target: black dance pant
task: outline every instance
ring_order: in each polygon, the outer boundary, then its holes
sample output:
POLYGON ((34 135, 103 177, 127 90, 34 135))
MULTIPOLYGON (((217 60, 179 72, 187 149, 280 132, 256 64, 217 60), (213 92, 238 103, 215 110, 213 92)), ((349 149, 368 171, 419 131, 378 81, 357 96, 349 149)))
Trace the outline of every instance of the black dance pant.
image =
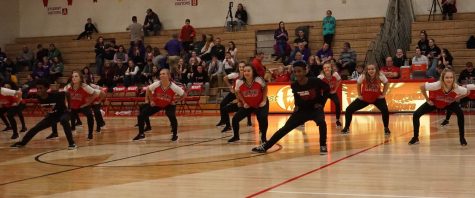
MULTIPOLYGON (((352 115, 357 111, 364 108, 372 103, 366 102, 357 98, 346 108, 345 117, 345 128, 349 128, 352 120, 352 115)), ((383 99, 378 99, 373 103, 371 104, 375 105, 380 111, 382 115, 383 124, 385 128, 388 128, 389 122, 389 113, 387 104, 385 98, 381 98, 383 99)))
MULTIPOLYGON (((239 109, 237 103, 232 103, 236 98, 236 97, 235 93, 229 92, 223 99, 220 104, 220 114, 221 118, 220 123, 224 123, 226 126, 230 126, 230 122, 229 113, 233 112, 237 112, 239 109)), ((248 123, 251 123, 251 116, 250 113, 247 117, 248 123)))
MULTIPOLYGON (((420 117, 423 115, 433 111, 437 109, 437 107, 432 105, 429 105, 427 102, 423 104, 413 113, 413 116, 414 138, 419 136, 420 121, 420 117)), ((457 120, 459 129, 459 133, 460 137, 464 137, 464 115, 462 110, 460 107, 458 102, 454 102, 444 108, 448 111, 454 112, 457 116, 457 120)))
POLYGON ((78 115, 79 117, 79 113, 81 113, 86 116, 87 120, 88 130, 88 134, 93 134, 94 122, 94 117, 90 106, 88 106, 78 109, 72 109, 71 112, 71 126, 72 130, 75 130, 75 120, 76 122, 78 115))
POLYGON ((325 106, 327 100, 330 99, 335 104, 336 110, 336 119, 338 120, 340 119, 341 111, 341 107, 340 103, 341 104, 338 96, 335 92, 334 94, 326 94, 324 97, 323 107, 324 106, 325 106))
POLYGON ((47 114, 45 118, 44 118, 27 132, 21 141, 22 144, 25 145, 39 132, 47 128, 52 126, 52 124, 55 125, 59 122, 63 126, 64 132, 68 141, 69 145, 75 144, 74 143, 74 142, 71 130, 70 121, 70 113, 68 112, 61 113, 55 112, 56 113, 51 113, 47 114))
POLYGON ((266 142, 266 134, 268 126, 268 119, 269 105, 269 101, 267 101, 266 105, 262 107, 256 108, 247 108, 239 107, 237 112, 234 115, 232 119, 232 126, 234 134, 234 137, 239 137, 239 122, 248 116, 255 112, 258 121, 260 134, 261 134, 261 138, 260 136, 262 142, 266 142))
POLYGON ((164 110, 166 115, 170 121, 173 135, 177 135, 178 121, 177 123, 176 112, 176 105, 169 105, 165 107, 161 108, 162 107, 146 105, 141 110, 137 118, 138 120, 139 130, 139 134, 144 134, 144 128, 146 120, 148 120, 150 116, 160 111, 160 110, 164 110))

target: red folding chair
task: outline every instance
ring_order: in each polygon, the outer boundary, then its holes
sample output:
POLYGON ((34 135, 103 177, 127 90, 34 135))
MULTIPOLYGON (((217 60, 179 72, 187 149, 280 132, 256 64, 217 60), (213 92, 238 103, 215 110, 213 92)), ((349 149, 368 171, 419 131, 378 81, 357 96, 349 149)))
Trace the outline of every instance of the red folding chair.
POLYGON ((194 107, 193 113, 197 113, 195 112, 199 109, 203 114, 203 109, 202 109, 200 104, 201 96, 203 96, 204 88, 204 87, 203 83, 194 83, 187 89, 186 90, 186 95, 183 101, 184 101, 184 105, 187 110, 191 113, 192 113, 192 107, 194 107))
POLYGON ((123 105, 122 103, 123 103, 125 96, 125 92, 127 88, 124 86, 116 86, 118 87, 114 87, 113 90, 112 94, 105 98, 108 104, 106 110, 106 114, 107 114, 112 110, 116 111, 120 110, 123 105))

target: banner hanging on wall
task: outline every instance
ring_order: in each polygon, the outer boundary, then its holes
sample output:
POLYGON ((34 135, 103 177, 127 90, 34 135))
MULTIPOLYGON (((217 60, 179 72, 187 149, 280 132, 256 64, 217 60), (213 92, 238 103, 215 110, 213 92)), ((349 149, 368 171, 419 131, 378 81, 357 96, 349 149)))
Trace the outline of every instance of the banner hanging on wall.
POLYGON ((175 0, 175 6, 197 6, 198 4, 198 0, 175 0))
POLYGON ((47 14, 50 15, 68 15, 68 8, 63 8, 59 6, 55 6, 57 7, 48 7, 47 10, 47 14))

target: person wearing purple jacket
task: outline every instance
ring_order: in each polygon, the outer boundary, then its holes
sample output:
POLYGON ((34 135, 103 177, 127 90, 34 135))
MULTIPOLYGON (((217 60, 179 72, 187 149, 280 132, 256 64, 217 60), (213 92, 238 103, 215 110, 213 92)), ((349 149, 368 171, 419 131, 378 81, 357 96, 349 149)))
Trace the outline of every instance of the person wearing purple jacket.
POLYGON ((169 66, 172 76, 175 76, 176 74, 177 68, 177 64, 180 57, 180 54, 182 50, 182 45, 180 41, 178 40, 178 36, 176 33, 172 35, 172 39, 167 42, 164 48, 167 52, 167 62, 169 66))
POLYGON ((329 45, 330 44, 324 43, 321 49, 317 51, 316 56, 316 61, 318 65, 322 65, 328 61, 332 60, 333 58, 333 52, 329 45))

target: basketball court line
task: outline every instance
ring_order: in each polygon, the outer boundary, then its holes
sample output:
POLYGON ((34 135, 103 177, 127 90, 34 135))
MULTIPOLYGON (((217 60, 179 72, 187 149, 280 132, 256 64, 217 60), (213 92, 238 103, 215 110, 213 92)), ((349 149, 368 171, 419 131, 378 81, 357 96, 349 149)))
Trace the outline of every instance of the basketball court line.
POLYGON ((310 195, 324 195, 339 196, 358 197, 376 197, 395 198, 444 198, 442 197, 431 197, 415 196, 411 196, 391 195, 386 195, 366 194, 360 194, 340 193, 325 193, 305 192, 301 192, 283 191, 268 191, 271 193, 290 194, 310 195))

